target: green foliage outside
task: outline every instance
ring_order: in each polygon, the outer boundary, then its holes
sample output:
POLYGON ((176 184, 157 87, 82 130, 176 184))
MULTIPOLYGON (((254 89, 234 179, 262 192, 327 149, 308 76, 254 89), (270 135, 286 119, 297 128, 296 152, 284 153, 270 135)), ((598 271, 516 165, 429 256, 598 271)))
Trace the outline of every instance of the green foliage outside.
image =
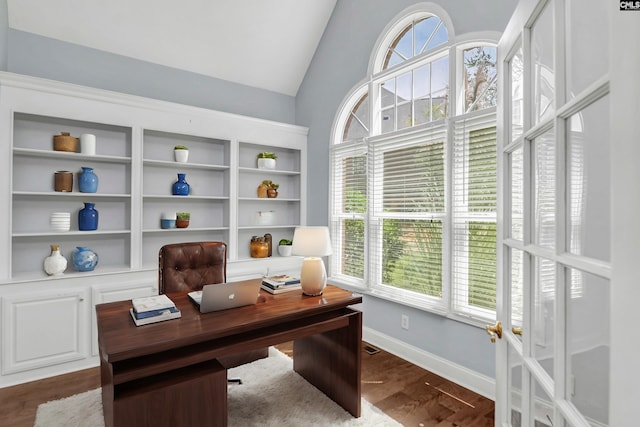
POLYGON ((383 261, 385 266, 391 267, 383 272, 383 279, 384 283, 400 288, 414 291, 420 293, 437 297, 442 296, 442 223, 438 221, 420 220, 406 221, 390 220, 385 222, 385 236, 383 246, 388 246, 384 251, 383 261), (394 225, 387 226, 387 222, 394 225))
MULTIPOLYGON (((443 223, 438 220, 385 218, 382 222, 382 283, 436 297, 442 297, 442 257, 443 223)), ((398 159, 411 159, 406 168, 385 173, 384 184, 397 182, 400 176, 418 175, 417 181, 408 181, 405 189, 382 190, 385 213, 426 213, 439 214, 444 206, 444 143, 436 143, 423 146, 392 151, 385 155, 385 161, 392 165, 398 159)), ((467 221, 467 255, 464 262, 468 284, 468 305, 496 310, 496 222, 467 221)), ((497 165, 495 127, 469 132, 469 154, 468 213, 495 212, 497 165)), ((364 279, 365 269, 365 224, 363 219, 344 219, 343 224, 343 274, 364 279)), ((347 186, 343 194, 344 213, 365 214, 367 205, 366 187, 347 186)), ((364 157, 350 159, 343 165, 350 170, 363 170, 364 157)))
POLYGON ((496 223, 470 222, 468 225, 469 230, 468 234, 469 244, 469 263, 473 265, 468 269, 469 279, 469 300, 467 301, 470 305, 495 310, 496 306, 496 223))

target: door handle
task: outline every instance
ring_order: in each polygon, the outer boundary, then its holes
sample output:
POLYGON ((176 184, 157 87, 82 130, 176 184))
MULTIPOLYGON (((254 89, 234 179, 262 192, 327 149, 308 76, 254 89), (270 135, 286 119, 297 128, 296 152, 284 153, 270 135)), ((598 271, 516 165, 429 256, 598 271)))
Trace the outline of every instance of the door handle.
POLYGON ((516 335, 522 336, 523 332, 523 331, 522 327, 513 327, 512 329, 512 333, 516 335))
POLYGON ((502 337, 502 331, 503 331, 501 322, 499 320, 497 321, 496 321, 495 325, 487 325, 485 329, 490 336, 491 342, 494 343, 496 342, 496 335, 500 340, 502 337))

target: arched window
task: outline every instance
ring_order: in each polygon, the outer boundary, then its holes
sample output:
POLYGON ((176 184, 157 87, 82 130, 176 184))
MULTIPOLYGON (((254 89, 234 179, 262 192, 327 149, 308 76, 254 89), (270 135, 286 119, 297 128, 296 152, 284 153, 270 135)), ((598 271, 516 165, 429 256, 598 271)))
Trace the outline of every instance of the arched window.
POLYGON ((400 31, 396 38, 392 41, 387 50, 382 68, 383 70, 420 55, 448 41, 448 32, 442 20, 438 16, 415 17, 410 24, 400 31))
POLYGON ((330 224, 334 249, 330 269, 333 280, 371 290, 390 299, 439 312, 457 313, 491 319, 495 311, 496 175, 496 131, 495 127, 496 79, 496 34, 458 37, 446 12, 433 4, 421 4, 412 7, 389 24, 378 40, 370 61, 370 75, 347 96, 336 116, 331 147, 331 203, 330 224))
POLYGON ((342 141, 347 141, 361 139, 369 135, 369 102, 368 95, 366 92, 361 98, 357 100, 348 115, 342 134, 342 141))

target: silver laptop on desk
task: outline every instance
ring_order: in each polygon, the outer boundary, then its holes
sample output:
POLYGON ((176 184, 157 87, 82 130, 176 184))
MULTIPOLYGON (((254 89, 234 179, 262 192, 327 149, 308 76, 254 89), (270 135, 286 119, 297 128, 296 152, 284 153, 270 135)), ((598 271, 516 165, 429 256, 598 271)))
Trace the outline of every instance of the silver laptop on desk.
POLYGON ((256 304, 259 296, 262 278, 218 284, 205 285, 201 291, 188 292, 189 297, 198 305, 201 313, 205 313, 229 309, 247 305, 256 304))

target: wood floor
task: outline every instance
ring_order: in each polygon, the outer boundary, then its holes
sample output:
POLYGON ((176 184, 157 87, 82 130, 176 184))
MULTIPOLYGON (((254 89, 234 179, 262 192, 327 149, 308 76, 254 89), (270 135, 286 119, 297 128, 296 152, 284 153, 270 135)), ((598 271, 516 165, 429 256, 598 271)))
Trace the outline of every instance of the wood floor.
MULTIPOLYGON (((473 427, 494 426, 494 402, 487 399, 382 350, 374 354, 369 354, 365 349, 371 346, 363 342, 362 365, 362 396, 390 416, 405 426, 428 427, 449 427, 456 426, 473 427)), ((0 389, 0 426, 23 427, 33 427, 37 406, 41 403, 62 398, 99 387, 100 383, 99 367, 33 382, 0 389)), ((292 347, 291 342, 276 347, 290 356, 292 347)))

